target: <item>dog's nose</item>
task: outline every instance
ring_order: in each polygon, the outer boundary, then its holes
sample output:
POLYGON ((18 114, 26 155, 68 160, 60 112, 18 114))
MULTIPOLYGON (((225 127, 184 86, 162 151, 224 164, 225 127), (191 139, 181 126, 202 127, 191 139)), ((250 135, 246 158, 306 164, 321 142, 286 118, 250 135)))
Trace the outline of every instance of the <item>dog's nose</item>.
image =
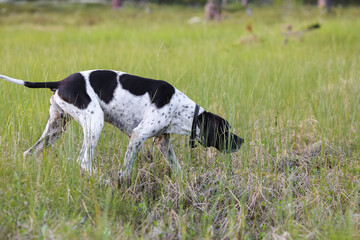
POLYGON ((241 147, 241 146, 244 141, 244 139, 234 134, 231 134, 228 139, 224 140, 223 144, 221 145, 220 143, 220 147, 217 147, 218 150, 224 153, 230 153, 238 151, 241 147))
POLYGON ((233 135, 231 139, 231 152, 235 152, 239 150, 240 149, 242 144, 244 143, 244 139, 234 134, 233 135))

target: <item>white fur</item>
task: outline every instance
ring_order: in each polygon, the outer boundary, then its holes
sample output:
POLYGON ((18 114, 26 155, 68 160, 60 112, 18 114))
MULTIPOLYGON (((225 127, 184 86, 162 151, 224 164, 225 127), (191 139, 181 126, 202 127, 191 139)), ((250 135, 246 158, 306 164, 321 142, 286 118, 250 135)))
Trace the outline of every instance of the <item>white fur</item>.
POLYGON ((5 80, 19 85, 23 85, 24 87, 25 82, 22 80, 12 78, 4 75, 0 75, 0 79, 1 78, 5 80))

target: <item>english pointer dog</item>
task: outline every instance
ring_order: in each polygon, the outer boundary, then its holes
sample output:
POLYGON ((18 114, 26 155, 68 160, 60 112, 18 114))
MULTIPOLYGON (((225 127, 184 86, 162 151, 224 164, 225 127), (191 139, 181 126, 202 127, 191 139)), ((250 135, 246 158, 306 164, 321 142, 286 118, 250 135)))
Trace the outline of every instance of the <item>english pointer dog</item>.
POLYGON ((54 93, 50 100, 49 118, 45 129, 41 137, 31 148, 24 152, 24 157, 41 152, 45 148, 54 143, 60 136, 67 121, 72 117, 82 126, 84 135, 83 144, 77 161, 83 170, 93 173, 93 154, 105 121, 115 126, 129 136, 130 140, 126 150, 124 163, 120 173, 121 178, 130 178, 134 161, 141 147, 147 138, 154 137, 157 146, 167 162, 175 173, 181 172, 181 167, 177 160, 170 142, 170 134, 172 133, 190 136, 190 147, 195 147, 195 139, 205 147, 216 147, 219 151, 228 153, 237 151, 245 140, 230 132, 231 125, 222 118, 205 110, 180 91, 165 81, 144 78, 113 70, 90 70, 75 73, 58 82, 29 82, 0 75, 1 78, 10 82, 32 88, 50 88, 54 93))

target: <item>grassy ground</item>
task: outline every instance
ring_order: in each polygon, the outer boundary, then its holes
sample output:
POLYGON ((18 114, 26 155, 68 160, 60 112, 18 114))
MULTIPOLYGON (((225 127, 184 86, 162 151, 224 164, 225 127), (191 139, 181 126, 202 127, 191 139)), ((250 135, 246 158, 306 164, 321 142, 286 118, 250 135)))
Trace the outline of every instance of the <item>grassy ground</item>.
POLYGON ((0 83, 0 238, 23 239, 219 239, 282 239, 343 239, 360 238, 360 214, 359 203, 360 181, 359 145, 360 85, 360 33, 359 9, 351 8, 335 9, 333 15, 327 17, 311 7, 290 6, 275 8, 254 8, 252 17, 246 16, 243 10, 228 13, 222 22, 187 24, 188 19, 194 16, 202 17, 202 10, 177 7, 161 7, 152 6, 148 9, 129 7, 116 12, 103 6, 96 7, 32 5, 0 5, 0 73, 29 81, 57 81, 76 71, 97 68, 116 69, 139 75, 168 81, 206 109, 222 116, 230 121, 236 133, 247 140, 241 150, 233 155, 221 154, 213 149, 199 148, 189 151, 186 137, 173 136, 173 144, 184 171, 182 180, 176 179, 150 140, 144 147, 136 164, 132 187, 121 186, 118 190, 114 175, 121 167, 128 138, 108 124, 104 129, 97 150, 97 173, 94 177, 82 172, 75 162, 82 143, 82 132, 77 123, 73 122, 59 141, 37 158, 23 160, 22 152, 34 144, 41 134, 47 121, 50 91, 27 89, 4 81, 0 83), (290 38, 285 47, 283 34, 290 23, 295 31, 317 22, 321 24, 321 29, 306 34, 301 38, 290 38), (245 27, 250 23, 257 38, 252 37, 245 27))

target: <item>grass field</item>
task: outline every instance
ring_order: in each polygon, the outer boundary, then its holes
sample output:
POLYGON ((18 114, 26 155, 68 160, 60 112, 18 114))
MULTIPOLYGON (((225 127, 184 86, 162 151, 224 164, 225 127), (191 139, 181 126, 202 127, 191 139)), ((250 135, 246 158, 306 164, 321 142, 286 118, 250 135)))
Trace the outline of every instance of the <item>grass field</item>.
POLYGON ((97 173, 93 176, 83 173, 75 161, 82 145, 82 131, 76 122, 72 122, 61 139, 37 158, 23 159, 22 153, 38 140, 46 124, 51 91, 28 89, 0 80, 0 239, 272 239, 347 239, 360 238, 360 149, 359 145, 360 123, 360 8, 334 8, 334 13, 328 16, 311 7, 294 6, 253 8, 253 16, 246 16, 244 9, 228 11, 223 22, 187 24, 190 18, 196 16, 202 17, 202 9, 150 6, 150 11, 139 7, 129 6, 118 12, 104 6, 50 5, 2 5, 0 7, 0 73, 29 81, 58 81, 74 72, 89 69, 115 69, 134 74, 168 81, 206 109, 229 120, 237 134, 246 140, 240 152, 229 155, 201 147, 189 151, 188 138, 174 135, 172 139, 176 154, 184 170, 182 180, 175 177, 150 140, 144 146, 137 160, 131 187, 121 186, 118 190, 115 176, 122 164, 128 137, 111 126, 106 124, 97 148, 97 173), (284 31, 290 23, 296 31, 314 23, 320 23, 322 28, 305 34, 302 39, 291 37, 284 47, 284 31), (245 27, 250 24, 257 37, 254 41, 245 27))

